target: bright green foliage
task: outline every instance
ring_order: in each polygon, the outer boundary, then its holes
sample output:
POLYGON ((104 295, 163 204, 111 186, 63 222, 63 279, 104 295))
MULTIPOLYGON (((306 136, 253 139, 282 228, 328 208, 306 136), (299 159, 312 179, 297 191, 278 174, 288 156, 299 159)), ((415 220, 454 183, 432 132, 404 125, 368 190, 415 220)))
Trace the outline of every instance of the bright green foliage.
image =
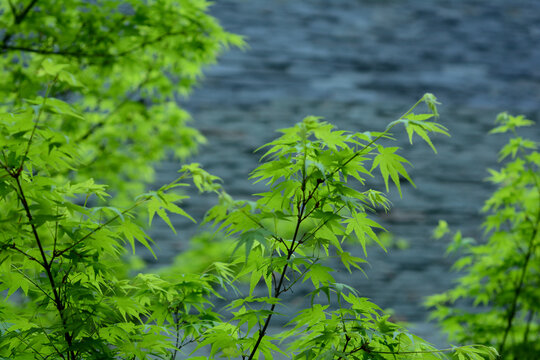
POLYGON ((194 164, 182 168, 179 178, 157 190, 142 195, 127 209, 88 206, 94 198, 107 198, 106 185, 96 184, 92 178, 81 181, 70 181, 57 174, 78 170, 82 165, 84 147, 71 140, 61 127, 85 117, 67 103, 48 95, 54 87, 63 85, 58 73, 49 84, 46 96, 27 101, 28 105, 12 112, 0 114, 0 130, 2 141, 0 161, 0 290, 3 295, 0 301, 0 359, 149 359, 151 355, 170 359, 183 343, 191 341, 219 319, 208 300, 216 285, 226 286, 227 278, 205 273, 164 275, 142 274, 129 277, 128 247, 134 252, 136 242, 151 250, 152 241, 133 219, 135 208, 147 208, 151 219, 156 214, 167 222, 167 212, 188 216, 177 204, 184 198, 177 190, 190 178, 203 190, 216 190, 215 178, 194 164))
POLYGON ((144 358, 146 353, 169 357, 174 346, 190 340, 217 318, 205 300, 212 292, 213 284, 226 284, 226 279, 199 273, 159 278, 151 276, 128 277, 129 269, 125 247, 135 250, 135 242, 151 249, 151 241, 134 217, 138 209, 146 210, 151 218, 156 214, 167 222, 169 212, 188 215, 176 204, 185 197, 177 191, 183 178, 191 177, 204 191, 214 187, 211 176, 194 165, 182 169, 179 180, 140 197, 134 203, 130 199, 146 190, 145 185, 153 181, 153 163, 172 151, 178 159, 191 154, 204 139, 196 130, 187 126, 188 114, 178 107, 175 95, 188 93, 200 76, 202 67, 215 61, 217 55, 228 46, 243 46, 242 39, 223 30, 214 18, 206 14, 209 3, 203 0, 157 1, 126 0, 74 1, 38 0, 19 1, 9 0, 0 2, 1 98, 0 130, 2 134, 0 161, 0 289, 11 299, 0 303, 0 356, 8 359, 39 358, 144 358), (112 208, 106 190, 114 194, 114 204, 122 204, 123 209, 112 208))
POLYGON ((433 142, 427 136, 431 132, 447 133, 443 126, 429 120, 434 114, 415 115, 411 112, 423 101, 436 113, 435 97, 428 93, 410 110, 381 133, 354 133, 334 130, 333 126, 315 117, 308 117, 293 127, 280 130, 282 136, 266 145, 263 158, 268 160, 253 171, 252 178, 267 183, 268 191, 258 194, 257 201, 234 201, 226 197, 208 213, 207 221, 214 222, 219 228, 237 238, 238 261, 244 262, 237 278, 247 278, 249 282, 249 295, 230 302, 231 317, 229 321, 207 330, 197 348, 211 346, 211 356, 249 359, 270 359, 278 355, 301 359, 448 359, 447 353, 458 359, 496 359, 497 352, 492 348, 476 346, 439 350, 390 321, 380 308, 359 294, 355 289, 335 281, 327 260, 337 257, 350 272, 354 268, 362 270, 365 259, 351 254, 342 248, 345 241, 359 242, 366 254, 366 244, 370 239, 381 244, 377 233, 383 228, 367 214, 370 209, 388 209, 389 203, 383 193, 363 187, 366 178, 376 176, 378 169, 387 189, 390 178, 399 191, 401 176, 411 182, 404 165, 408 161, 397 154, 398 147, 387 148, 377 142, 384 138, 391 139, 390 130, 400 123, 404 124, 409 134, 418 133, 431 147, 433 142), (299 282, 312 283, 311 307, 300 311, 289 323, 288 329, 276 334, 268 332, 269 323, 284 309, 284 295, 299 282), (256 287, 261 284, 267 288, 259 296, 256 287))
POLYGON ((176 181, 140 195, 123 207, 111 206, 109 191, 124 205, 152 179, 152 162, 163 158, 167 150, 174 150, 177 156, 187 155, 202 137, 184 124, 188 116, 173 102, 174 90, 187 93, 197 78, 202 65, 212 62, 222 46, 243 44, 240 39, 224 32, 205 12, 205 1, 29 1, 25 4, 3 3, 0 20, 5 30, 2 36, 2 89, 0 180, 0 359, 172 359, 190 354, 185 345, 193 342, 213 356, 271 359, 275 353, 297 358, 404 359, 439 359, 454 356, 459 359, 495 359, 496 350, 478 345, 438 350, 390 321, 383 311, 345 284, 336 283, 327 260, 337 256, 348 270, 361 270, 366 260, 343 249, 344 241, 357 241, 367 256, 366 244, 371 240, 384 246, 378 235, 382 228, 367 212, 379 208, 389 210, 390 203, 382 192, 363 188, 366 178, 380 175, 388 191, 391 181, 401 194, 401 177, 413 183, 406 171, 407 160, 397 154, 399 148, 380 145, 380 139, 392 139, 390 130, 403 123, 411 142, 415 133, 435 150, 429 134, 447 132, 443 126, 430 120, 437 115, 436 98, 429 93, 382 133, 336 131, 332 125, 312 116, 291 128, 282 130, 283 136, 270 143, 264 157, 270 159, 253 172, 253 179, 266 182, 269 188, 255 202, 236 201, 224 192, 217 178, 194 164, 183 165, 176 181), (150 226, 156 214, 174 230, 169 213, 191 218, 180 206, 186 196, 179 191, 189 180, 201 191, 217 193, 220 203, 208 212, 208 219, 233 238, 234 259, 197 264, 205 269, 172 267, 159 273, 133 273, 139 265, 132 254, 140 244, 153 254, 152 242, 136 217, 140 209, 147 212, 150 226), (299 312, 279 335, 266 333, 273 316, 279 316, 283 295, 299 282, 312 283, 312 306, 299 312), (216 312, 209 299, 220 296, 217 289, 238 291, 235 280, 248 280, 250 293, 229 303, 230 319, 216 312), (432 114, 413 114, 414 109, 423 101, 432 114), (267 294, 258 295, 259 284, 266 284, 267 294))
POLYGON ((217 318, 207 300, 216 284, 225 285, 228 279, 203 273, 128 277, 137 260, 124 249, 135 251, 135 244, 140 243, 151 251, 152 243, 134 215, 140 209, 148 212, 150 223, 155 214, 167 222, 169 212, 188 216, 177 204, 186 197, 176 190, 190 177, 201 190, 215 190, 214 178, 194 164, 184 167, 178 180, 133 200, 153 179, 153 163, 172 151, 178 159, 191 154, 204 139, 195 129, 188 127, 189 115, 177 106, 176 95, 188 93, 200 77, 202 66, 213 63, 221 51, 229 46, 243 46, 242 38, 223 31, 215 19, 206 14, 209 3, 200 0, 160 1, 127 0, 73 1, 40 0, 8 1, 0 2, 1 46, 0 93, 2 97, 0 128, 2 135, 0 161, 0 291, 9 298, 0 302, 0 359, 64 359, 145 358, 147 353, 169 358, 182 343, 191 341, 217 318))
POLYGON ((348 270, 359 269, 367 261, 344 250, 341 244, 346 240, 358 241, 364 249, 369 238, 379 243, 377 230, 382 228, 366 214, 369 209, 390 207, 384 194, 371 189, 355 189, 378 168, 384 180, 392 179, 397 185, 401 178, 392 176, 396 171, 408 179, 402 160, 392 148, 390 158, 380 156, 388 151, 376 141, 390 137, 389 130, 400 123, 427 129, 435 123, 417 121, 411 125, 406 120, 414 108, 382 133, 351 133, 333 130, 331 125, 312 117, 289 129, 282 130, 283 136, 269 144, 266 156, 271 160, 254 171, 252 177, 268 182, 269 190, 255 202, 235 201, 223 191, 216 178, 194 164, 184 165, 175 181, 139 196, 128 208, 121 209, 110 206, 91 207, 94 198, 108 198, 105 185, 98 184, 91 178, 71 181, 60 175, 80 168, 85 147, 69 139, 62 125, 85 118, 85 114, 50 94, 74 79, 60 77, 64 67, 48 64, 58 72, 52 75, 45 96, 28 100, 26 105, 0 116, 0 130, 3 140, 0 158, 0 290, 4 296, 0 302, 0 359, 173 359, 180 353, 186 356, 185 345, 196 341, 198 349, 207 347, 211 357, 271 358, 276 353, 298 358, 394 359, 399 358, 441 359, 448 351, 460 359, 495 358, 494 349, 478 346, 438 350, 390 321, 379 308, 347 285, 336 283, 326 259, 337 256, 348 270), (236 234, 237 259, 227 262, 213 262, 205 271, 194 273, 179 272, 177 265, 159 274, 148 273, 132 276, 129 255, 139 243, 152 252, 152 241, 134 218, 135 209, 142 208, 148 211, 150 224, 156 214, 170 225, 168 213, 190 217, 178 204, 186 197, 177 191, 190 179, 199 190, 217 193, 221 203, 209 212, 208 221, 215 221, 228 234, 236 234), (290 322, 290 327, 279 334, 267 334, 268 325, 282 303, 282 295, 300 281, 313 283, 312 306, 299 312, 290 322), (229 304, 232 318, 226 321, 213 308, 210 297, 219 295, 215 289, 236 289, 234 279, 249 278, 250 292, 229 304), (318 303, 321 293, 338 302, 337 310, 318 303), (261 281, 267 285, 268 296, 256 296, 255 289, 261 281))
POLYGON ((0 27, 2 31, 0 39, 0 92, 3 109, 12 109, 41 91, 47 76, 58 74, 59 82, 50 94, 60 100, 70 100, 71 108, 50 98, 47 105, 52 112, 68 116, 57 118, 57 129, 80 147, 80 165, 76 173, 82 180, 91 177, 105 181, 121 198, 128 198, 145 190, 143 185, 153 182, 153 162, 161 160, 171 150, 179 159, 191 154, 204 139, 198 131, 188 126, 189 115, 177 105, 174 94, 187 94, 196 83, 201 74, 202 66, 215 62, 216 57, 226 46, 243 46, 242 39, 223 30, 214 18, 206 14, 209 3, 204 0, 101 0, 97 1, 75 0, 64 1, 52 0, 9 0, 0 2, 0 27), (83 110, 85 114, 84 121, 79 116, 83 110))
MULTIPOLYGON (((435 308, 432 316, 439 320, 444 330, 450 333, 452 339, 461 343, 470 341, 496 346, 504 359, 537 359, 540 352, 540 201, 540 155, 537 150, 540 143, 520 137, 517 132, 518 128, 535 124, 521 116, 512 116, 502 112, 497 118, 497 127, 490 133, 509 133, 512 137, 499 153, 499 160, 506 163, 499 171, 489 169, 489 181, 499 187, 482 208, 487 217, 483 225, 488 240, 478 244, 472 239, 463 237, 458 231, 449 247, 450 252, 459 251, 462 256, 454 265, 455 269, 464 272, 454 288, 444 293, 430 297, 426 304, 435 308), (469 301, 465 303, 458 303, 461 298, 469 301)), ((447 222, 442 221, 435 233, 435 237, 439 238, 449 231, 447 222)))

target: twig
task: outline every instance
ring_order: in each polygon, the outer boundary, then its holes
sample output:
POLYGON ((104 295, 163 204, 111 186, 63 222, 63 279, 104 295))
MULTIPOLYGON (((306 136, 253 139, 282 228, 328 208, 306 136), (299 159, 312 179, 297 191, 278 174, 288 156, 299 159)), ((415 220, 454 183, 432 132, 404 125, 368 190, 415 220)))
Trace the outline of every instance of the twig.
MULTIPOLYGON (((34 7, 38 0, 33 0, 20 12, 22 13, 17 14, 16 10, 14 5, 9 0, 9 4, 11 8, 11 10, 14 16, 14 20, 13 25, 19 25, 25 18, 31 9, 34 7)), ((7 44, 13 35, 14 34, 7 31, 6 32, 2 40, 2 49, 6 49, 7 44)))
POLYGON ((47 89, 41 105, 39 109, 38 114, 31 132, 29 140, 28 140, 26 149, 22 158, 21 159, 21 163, 17 171, 17 175, 21 173, 23 167, 31 146, 34 135, 39 123, 40 119, 45 107, 50 91, 56 82, 59 75, 56 75, 52 82, 47 86, 47 89))

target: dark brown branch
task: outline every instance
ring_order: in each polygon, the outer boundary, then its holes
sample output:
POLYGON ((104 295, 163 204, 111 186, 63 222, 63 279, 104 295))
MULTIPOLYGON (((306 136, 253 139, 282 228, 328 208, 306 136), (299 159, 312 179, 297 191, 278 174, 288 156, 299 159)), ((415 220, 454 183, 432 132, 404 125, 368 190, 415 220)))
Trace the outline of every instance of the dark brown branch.
MULTIPOLYGON (((19 177, 20 173, 14 177, 18 188, 18 196, 23 206, 37 244, 42 258, 43 265, 53 293, 55 306, 59 314, 64 330, 64 338, 69 348, 72 348, 72 334, 70 334, 67 328, 67 323, 64 304, 61 300, 60 295, 57 290, 57 287, 51 269, 52 258, 50 263, 48 261, 39 234, 37 233, 37 229, 33 221, 33 217, 30 211, 30 207, 25 196, 19 177)), ((73 351, 69 349, 68 358, 75 359, 73 351)))
MULTIPOLYGON (((262 340, 265 335, 270 322, 277 303, 273 303, 270 309, 270 312, 267 317, 264 324, 263 328, 259 332, 259 336, 248 358, 248 360, 252 360, 262 340)), ((285 275, 288 268, 288 264, 286 264, 282 270, 281 275, 278 286, 276 287, 274 297, 277 298, 282 293, 280 290, 281 286, 282 286, 285 275)), ((292 254, 291 252, 286 260, 289 260, 292 254)))
POLYGON ((102 52, 88 53, 81 51, 57 50, 40 48, 36 48, 25 46, 7 45, 7 40, 3 41, 2 48, 3 50, 20 51, 45 55, 62 56, 78 58, 116 58, 126 56, 146 47, 146 46, 161 42, 164 39, 171 36, 186 35, 186 31, 177 31, 175 32, 168 32, 158 36, 153 39, 144 41, 141 43, 127 50, 122 51, 116 54, 107 52, 102 52))
POLYGON ((534 225, 534 229, 528 244, 528 250, 526 254, 518 283, 514 291, 512 302, 508 315, 507 322, 501 343, 499 347, 499 352, 502 356, 506 344, 507 338, 512 327, 513 323, 517 310, 518 300, 524 285, 525 277, 531 257, 535 250, 535 246, 534 241, 538 232, 538 228, 540 227, 540 215, 534 225))
MULTIPOLYGON (((301 187, 303 200, 300 210, 297 216, 297 221, 295 229, 290 248, 287 255, 287 261, 289 261, 294 253, 295 249, 295 243, 297 239, 300 227, 303 220, 303 216, 308 199, 306 202, 305 192, 306 182, 306 174, 302 171, 302 176, 303 178, 301 187)), ((259 336, 247 360, 252 360, 262 340, 265 335, 277 303, 273 303, 270 308, 270 312, 265 320, 264 326, 259 332, 259 336)), ((282 269, 279 281, 277 285, 274 289, 274 298, 278 298, 285 291, 282 288, 285 277, 288 267, 288 262, 282 269)))
POLYGON ((38 1, 39 0, 32 0, 23 10, 22 12, 15 16, 15 21, 13 22, 17 25, 21 23, 25 18, 29 12, 35 5, 38 1))
MULTIPOLYGON (((508 313, 507 323, 499 349, 499 354, 503 355, 503 351, 505 347, 508 335, 512 327, 517 310, 517 303, 524 284, 525 277, 531 257, 534 253, 537 244, 534 243, 537 236, 540 225, 540 203, 537 210, 535 223, 530 220, 533 227, 533 231, 528 243, 528 248, 518 283, 514 291, 514 295, 510 309, 508 313)), ((536 189, 540 196, 540 182, 538 177, 533 173, 536 189)), ((533 165, 527 158, 527 166, 530 170, 533 165)), ((517 135, 514 129, 514 134, 517 135)), ((523 154, 523 149, 520 149, 523 154)))
POLYGON ((8 245, 6 243, 6 248, 9 248, 14 250, 20 253, 29 259, 37 263, 43 267, 45 266, 43 263, 33 256, 26 253, 20 249, 14 244, 8 245))
MULTIPOLYGON (((18 25, 25 19, 29 12, 35 5, 38 1, 39 0, 33 0, 20 12, 22 13, 17 14, 16 10, 13 4, 9 1, 10 6, 12 12, 14 16, 14 21, 13 25, 15 26, 18 25)), ((2 40, 2 49, 6 48, 8 42, 14 34, 8 31, 4 34, 4 36, 2 40)))
MULTIPOLYGON (((352 339, 346 334, 345 337, 346 337, 346 341, 343 347, 342 352, 343 353, 345 353, 346 350, 350 340, 352 339)), ((343 357, 340 356, 338 359, 339 360, 341 360, 343 357)))
POLYGON ((8 0, 8 1, 10 8, 11 11, 13 16, 14 16, 14 19, 18 18, 17 17, 17 12, 15 7, 12 1, 10 0, 8 0))

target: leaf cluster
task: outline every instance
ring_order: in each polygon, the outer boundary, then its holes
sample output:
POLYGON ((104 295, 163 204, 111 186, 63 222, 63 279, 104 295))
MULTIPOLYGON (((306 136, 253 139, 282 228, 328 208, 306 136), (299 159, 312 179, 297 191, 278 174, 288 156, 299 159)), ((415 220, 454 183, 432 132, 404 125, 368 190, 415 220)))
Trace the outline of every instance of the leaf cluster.
MULTIPOLYGON (((129 208, 121 209, 110 206, 89 206, 93 198, 109 198, 105 185, 98 184, 91 178, 84 181, 70 181, 56 174, 81 167, 81 149, 55 127, 58 122, 72 117, 73 108, 67 102, 47 96, 29 101, 18 111, 1 114, 0 131, 4 140, 0 157, 0 234, 0 290, 5 295, 0 304, 0 357, 12 359, 102 359, 107 358, 146 359, 152 356, 169 357, 186 342, 191 341, 220 318, 207 299, 213 294, 215 284, 224 284, 227 280, 205 273, 193 274, 185 273, 178 276, 147 274, 130 275, 127 246, 134 251, 136 242, 152 251, 152 241, 135 219, 135 208, 146 208, 151 221, 156 214, 168 222, 168 212, 190 217, 177 204, 186 197, 176 191, 190 179, 207 189, 216 179, 194 164, 184 167, 176 180, 156 190, 142 195, 129 208)), ((58 75, 48 88, 53 87, 60 80, 58 75)))
MULTIPOLYGON (((433 308, 432 316, 439 320, 444 330, 451 334, 452 339, 461 343, 472 341, 496 346, 505 359, 535 359, 540 351, 538 339, 540 324, 538 316, 540 300, 539 282, 540 260, 539 238, 540 226, 540 156, 537 150, 539 145, 537 141, 524 138, 517 133, 520 128, 535 124, 522 116, 513 116, 502 112, 496 119, 497 126, 489 133, 496 134, 508 134, 510 138, 499 153, 499 161, 503 164, 500 170, 489 169, 488 181, 498 187, 486 202, 482 210, 485 215, 484 228, 487 240, 480 242, 464 237, 458 230, 448 248, 450 252, 457 252, 461 255, 453 267, 463 273, 454 288, 444 293, 430 297, 426 303, 433 308), (468 303, 468 307, 458 306, 468 303)), ((446 222, 441 222, 435 234, 438 239, 450 231, 446 222)))
MULTIPOLYGON (((329 261, 336 257, 348 271, 362 271, 367 261, 367 243, 372 240, 384 248, 380 235, 384 230, 369 214, 375 210, 389 211, 390 205, 385 193, 367 187, 366 179, 380 177, 387 193, 392 183, 401 195, 403 180, 414 185, 407 171, 408 161, 399 154, 399 148, 382 146, 380 139, 393 140, 391 129, 403 124, 411 143, 415 134, 436 151, 430 136, 437 133, 448 135, 445 127, 436 122, 438 100, 428 93, 382 132, 344 132, 313 116, 283 131, 280 137, 265 146, 264 163, 252 172, 253 180, 268 185, 255 201, 236 201, 225 192, 218 179, 195 164, 184 164, 175 180, 149 192, 145 185, 153 180, 153 164, 172 152, 180 160, 192 153, 205 138, 186 124, 190 116, 177 105, 176 96, 188 93, 200 78, 202 66, 213 63, 220 52, 230 46, 244 46, 242 38, 224 31, 207 12, 209 3, 203 0, 155 1, 126 0, 74 1, 32 0, 17 3, 9 0, 0 4, 1 88, 0 227, 0 359, 174 359, 181 355, 193 358, 237 357, 250 360, 281 354, 291 358, 320 359, 446 359, 494 359, 498 352, 485 346, 473 345, 439 350, 390 321, 385 312, 348 285, 336 283, 329 261), (149 227, 157 215, 175 232, 170 213, 191 218, 181 206, 186 197, 180 190, 191 183, 200 191, 215 193, 220 201, 205 217, 228 237, 211 249, 220 256, 195 262, 186 256, 199 256, 203 250, 194 249, 184 257, 189 266, 176 264, 157 273, 141 272, 135 253, 140 246, 153 253, 153 243, 138 216, 146 212, 149 227), (287 310, 285 298, 297 283, 311 283, 311 306, 296 313, 280 333, 269 333, 271 320, 287 310), (214 303, 230 288, 236 296, 223 311, 216 311, 214 303), (363 254, 352 254, 347 242, 360 243, 363 254), (249 290, 242 296, 239 283, 247 279, 249 290), (413 113, 422 102, 430 112, 413 113), (195 355, 188 347, 195 343, 195 355)), ((531 143, 516 141, 506 152, 512 156, 531 143)), ((204 245, 214 239, 200 239, 204 245)))
POLYGON ((213 17, 207 14, 209 3, 204 0, 159 1, 121 0, 104 0, 96 1, 74 0, 67 1, 45 0, 11 1, 0 2, 0 47, 2 54, 0 61, 0 82, 1 106, 4 110, 13 109, 44 90, 42 86, 56 76, 60 80, 50 95, 73 106, 72 110, 55 104, 56 99, 50 99, 48 106, 69 117, 54 118, 58 123, 55 127, 80 147, 81 165, 75 172, 61 174, 84 178, 93 177, 106 183, 114 193, 117 205, 145 191, 145 186, 154 181, 153 163, 162 160, 171 152, 178 159, 184 159, 206 140, 197 130, 189 126, 190 115, 177 104, 177 95, 187 95, 201 77, 203 66, 214 63, 221 52, 231 46, 244 46, 243 38, 225 31, 213 17), (85 115, 84 120, 79 116, 82 111, 85 115))
POLYGON ((336 270, 328 265, 331 258, 338 258, 349 272, 355 269, 363 272, 367 254, 366 242, 372 240, 384 248, 377 233, 384 230, 368 213, 377 209, 389 210, 390 204, 384 193, 366 187, 366 178, 380 176, 388 189, 391 180, 400 193, 402 178, 413 184, 405 167, 409 162, 398 153, 398 147, 385 147, 378 142, 382 139, 392 139, 391 129, 401 123, 405 126, 411 142, 416 133, 433 148, 429 133, 447 133, 443 126, 431 120, 436 115, 435 98, 427 93, 415 106, 381 132, 352 133, 335 129, 332 125, 316 117, 308 117, 293 127, 280 130, 280 137, 266 145, 262 159, 266 161, 252 172, 251 177, 257 182, 265 182, 269 190, 258 195, 257 201, 236 201, 226 198, 209 211, 206 220, 215 224, 219 230, 236 237, 238 258, 244 263, 236 278, 247 277, 249 282, 248 296, 231 302, 229 306, 231 313, 230 320, 222 325, 208 330, 198 348, 211 346, 211 356, 238 357, 245 359, 271 358, 278 354, 299 359, 393 359, 400 358, 445 359, 447 352, 460 359, 496 358, 496 350, 481 346, 439 350, 390 321, 381 309, 347 285, 336 282, 332 274, 336 270), (271 319, 287 311, 285 295, 299 282, 310 282, 313 287, 311 294, 311 307, 300 311, 288 324, 290 329, 277 333, 268 333, 271 319), (363 257, 352 255, 344 246, 346 242, 358 242, 363 250, 363 257), (435 109, 432 114, 414 114, 413 110, 422 102, 435 109), (266 288, 263 295, 257 292, 260 283, 266 288), (320 304, 320 295, 325 295, 327 305, 320 304))

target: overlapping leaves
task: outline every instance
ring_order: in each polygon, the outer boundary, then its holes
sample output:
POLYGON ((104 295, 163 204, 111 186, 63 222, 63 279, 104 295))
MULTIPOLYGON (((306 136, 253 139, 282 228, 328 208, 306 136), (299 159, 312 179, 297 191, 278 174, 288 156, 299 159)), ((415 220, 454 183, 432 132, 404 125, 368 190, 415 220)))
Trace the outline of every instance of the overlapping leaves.
MULTIPOLYGON (((134 215, 134 209, 147 207, 151 220, 155 214, 170 224, 168 214, 172 213, 190 217, 178 204, 186 197, 177 192, 179 186, 186 186, 185 180, 191 179, 202 191, 218 190, 217 178, 207 173, 196 164, 184 166, 178 179, 154 191, 143 194, 125 209, 108 206, 93 206, 97 200, 109 197, 106 186, 95 182, 93 178, 68 180, 63 174, 80 169, 83 149, 57 125, 85 118, 66 102, 48 96, 52 89, 64 80, 57 74, 50 83, 45 97, 26 101, 26 107, 0 115, 0 131, 3 139, 0 157, 0 288, 3 296, 0 302, 0 357, 8 359, 42 359, 46 358, 77 359, 128 358, 133 359, 168 358, 221 318, 213 311, 208 298, 214 294, 213 285, 226 285, 229 277, 221 277, 219 272, 208 274, 155 275, 143 273, 131 278, 126 243, 134 250, 139 243, 153 253, 151 240, 134 215)), ((62 71, 63 67, 51 67, 45 69, 62 71)))
MULTIPOLYGON (((447 249, 462 256, 454 264, 455 269, 464 272, 454 288, 444 293, 431 296, 426 303, 433 308, 432 316, 437 319, 454 340, 461 342, 471 341, 489 344, 497 347, 504 359, 535 359, 540 350, 537 345, 540 328, 537 316, 539 309, 538 275, 540 260, 539 234, 540 230, 540 165, 537 141, 522 138, 518 133, 521 128, 535 124, 523 116, 512 116, 506 113, 500 113, 496 121, 497 125, 490 134, 509 133, 512 137, 499 153, 499 161, 507 161, 499 170, 490 169, 488 181, 498 187, 484 205, 483 211, 486 215, 484 228, 487 239, 483 243, 464 236, 458 231, 447 249), (459 307, 457 302, 463 299, 473 302, 474 310, 459 307)), ((434 234, 440 238, 449 232, 448 224, 442 221, 434 234)))
MULTIPOLYGON (((231 307, 239 309, 229 322, 232 331, 226 334, 222 327, 208 330, 206 344, 227 344, 221 355, 229 358, 241 356, 245 359, 270 358, 272 352, 281 352, 280 347, 275 348, 276 341, 290 342, 287 355, 300 359, 386 359, 407 358, 438 359, 447 358, 445 353, 452 352, 459 358, 476 359, 478 354, 494 360, 496 352, 483 347, 462 348, 438 350, 389 321, 379 308, 346 285, 336 283, 327 260, 337 255, 347 270, 360 269, 367 261, 344 250, 344 242, 349 240, 358 241, 367 257, 367 244, 371 241, 379 243, 378 232, 384 230, 368 213, 374 209, 389 210, 389 203, 384 194, 373 189, 365 188, 366 178, 376 177, 378 169, 388 192, 390 178, 401 194, 401 178, 413 184, 405 167, 409 162, 397 153, 398 147, 384 147, 378 140, 392 138, 390 130, 399 124, 404 124, 412 143, 412 134, 417 134, 435 150, 429 134, 436 133, 447 134, 446 129, 431 119, 437 115, 435 96, 427 94, 398 120, 390 124, 384 132, 353 133, 334 129, 332 125, 316 117, 308 117, 293 127, 280 130, 281 136, 263 147, 267 149, 262 158, 265 162, 252 172, 251 178, 267 185, 268 191, 258 194, 256 202, 236 201, 226 198, 208 213, 207 221, 213 222, 228 233, 238 235, 236 249, 243 248, 241 260, 244 264, 239 277, 249 276, 249 302, 235 301, 231 307), (296 283, 308 281, 313 285, 311 308, 301 311, 289 324, 294 328, 277 335, 266 334, 272 318, 279 316, 280 300, 296 283), (321 294, 325 294, 330 306, 332 297, 336 296, 339 310, 329 311, 327 307, 313 302, 321 294), (423 101, 433 113, 415 115, 412 111, 423 101), (253 298, 259 283, 266 285, 265 297, 253 298)), ((212 346, 212 355, 220 353, 219 348, 212 346)))

